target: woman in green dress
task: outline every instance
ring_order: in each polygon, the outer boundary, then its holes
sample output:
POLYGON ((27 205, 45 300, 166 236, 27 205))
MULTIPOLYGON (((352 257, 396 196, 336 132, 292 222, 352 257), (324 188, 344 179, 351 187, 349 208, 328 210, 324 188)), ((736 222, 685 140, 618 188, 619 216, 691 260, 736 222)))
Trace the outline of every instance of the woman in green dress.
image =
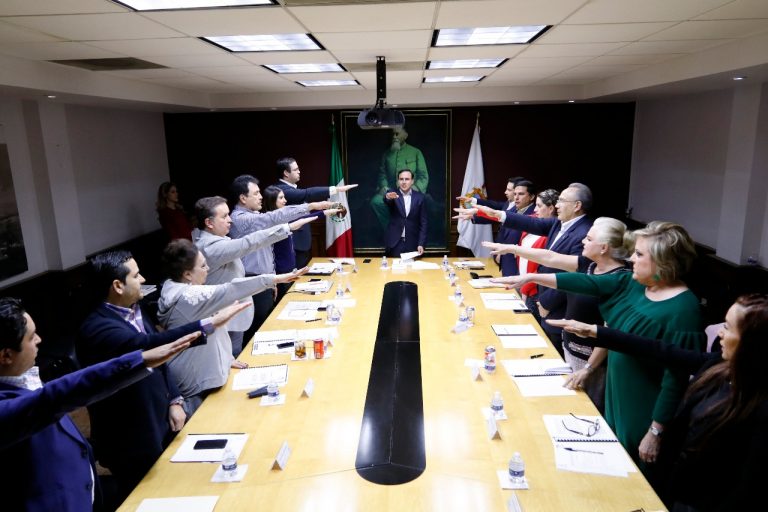
MULTIPOLYGON (((626 332, 660 340, 688 349, 702 350, 704 345, 698 300, 681 279, 688 270, 696 256, 693 241, 682 226, 667 222, 650 222, 646 228, 635 231, 635 250, 632 256, 633 272, 602 275, 587 275, 579 273, 535 274, 494 279, 515 287, 530 282, 571 292, 599 297, 601 313, 608 326, 626 332)), ((667 369, 657 362, 611 351, 608 356, 606 383, 605 418, 629 453, 645 472, 647 465, 656 461, 665 426, 672 418, 686 388, 688 375, 684 372, 667 369)))

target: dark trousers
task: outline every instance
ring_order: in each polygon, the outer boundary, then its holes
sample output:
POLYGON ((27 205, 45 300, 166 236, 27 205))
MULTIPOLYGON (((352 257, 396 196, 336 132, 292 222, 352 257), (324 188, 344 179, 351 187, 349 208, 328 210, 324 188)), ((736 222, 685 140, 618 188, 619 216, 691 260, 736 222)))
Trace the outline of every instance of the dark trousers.
POLYGON ((303 251, 295 250, 296 264, 296 269, 300 269, 308 265, 311 258, 311 250, 303 251))
POLYGON ((400 257, 401 253, 410 252, 417 250, 417 245, 413 245, 415 244, 409 240, 408 241, 404 238, 400 238, 398 242, 392 247, 386 249, 386 255, 390 257, 400 257))

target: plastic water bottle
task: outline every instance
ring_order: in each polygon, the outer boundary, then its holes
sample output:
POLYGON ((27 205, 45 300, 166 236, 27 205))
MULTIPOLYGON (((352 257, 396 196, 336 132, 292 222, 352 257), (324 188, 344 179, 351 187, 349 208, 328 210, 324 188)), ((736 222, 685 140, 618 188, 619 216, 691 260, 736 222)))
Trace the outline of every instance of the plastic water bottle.
POLYGON ((463 300, 463 296, 460 285, 456 285, 454 293, 454 300, 456 304, 460 304, 463 300))
POLYGON ((491 401, 490 407, 494 414, 497 414, 503 411, 504 406, 502 397, 500 391, 495 391, 491 401))
POLYGON ((267 393, 268 397, 273 398, 275 398, 279 396, 279 388, 276 382, 270 382, 267 387, 267 393))
POLYGON ((484 367, 487 373, 494 373, 496 369, 496 348, 492 345, 490 345, 485 348, 484 367))
POLYGON ((225 448, 223 454, 222 465, 222 469, 226 478, 230 479, 234 478, 237 472, 237 459, 234 452, 229 448, 225 448))
POLYGON ((341 282, 339 281, 337 285, 336 292, 336 298, 344 298, 345 293, 344 292, 344 288, 341 282))
POLYGON ((388 266, 387 260, 386 256, 382 256, 381 264, 381 268, 385 270, 388 266))
POLYGON ((456 276, 454 269, 451 267, 448 272, 448 278, 451 284, 451 286, 453 286, 455 282, 456 276))
POLYGON ((515 484, 521 484, 524 482, 525 470, 525 465, 524 461, 519 452, 515 452, 509 462, 509 474, 511 482, 515 484))
POLYGON ((458 319, 460 323, 467 323, 468 319, 467 315, 466 308, 459 306, 458 311, 459 315, 458 319))
POLYGON ((444 255, 442 261, 442 267, 443 271, 446 271, 448 267, 449 264, 447 255, 444 255))

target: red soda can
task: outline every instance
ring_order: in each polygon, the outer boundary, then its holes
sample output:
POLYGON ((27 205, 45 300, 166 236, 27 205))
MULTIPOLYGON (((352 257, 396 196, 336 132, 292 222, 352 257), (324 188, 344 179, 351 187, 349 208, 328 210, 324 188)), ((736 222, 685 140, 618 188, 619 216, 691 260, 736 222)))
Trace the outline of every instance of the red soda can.
POLYGON ((315 359, 322 359, 324 356, 324 340, 322 339, 315 339, 313 342, 314 351, 314 355, 315 359))

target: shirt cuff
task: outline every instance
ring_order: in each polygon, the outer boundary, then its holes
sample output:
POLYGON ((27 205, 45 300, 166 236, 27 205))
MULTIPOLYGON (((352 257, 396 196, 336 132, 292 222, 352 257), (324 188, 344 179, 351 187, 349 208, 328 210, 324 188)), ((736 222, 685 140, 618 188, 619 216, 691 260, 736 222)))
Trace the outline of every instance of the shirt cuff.
POLYGON ((329 195, 331 196, 336 194, 337 192, 337 187, 335 186, 330 186, 329 189, 329 195))
POLYGON ((181 396, 177 396, 177 397, 170 401, 169 406, 176 405, 182 405, 183 407, 184 402, 184 398, 181 396))
POLYGON ((210 335, 215 331, 215 327, 213 323, 212 317, 208 317, 199 321, 200 326, 200 330, 206 335, 210 335))
POLYGON ((500 223, 504 223, 507 217, 506 211, 502 211, 501 214, 501 216, 500 223))

